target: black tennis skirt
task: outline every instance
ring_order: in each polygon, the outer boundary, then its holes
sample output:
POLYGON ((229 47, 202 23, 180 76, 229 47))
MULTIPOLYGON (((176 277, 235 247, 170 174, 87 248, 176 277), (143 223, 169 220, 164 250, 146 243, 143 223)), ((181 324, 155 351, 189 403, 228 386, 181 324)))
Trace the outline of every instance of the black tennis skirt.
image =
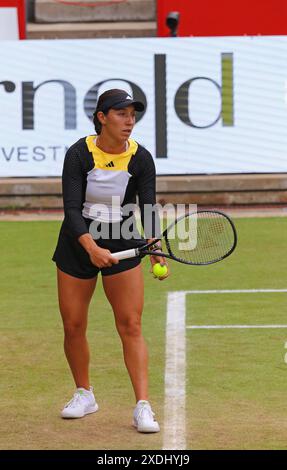
MULTIPOLYGON (((116 274, 133 268, 140 264, 141 258, 139 257, 131 258, 119 261, 119 263, 105 268, 99 268, 92 263, 88 254, 76 238, 71 236, 63 224, 60 231, 56 248, 52 259, 60 270, 72 276, 83 279, 90 279, 96 277, 100 271, 103 276, 116 274)), ((97 246, 110 250, 111 253, 125 250, 137 247, 145 243, 145 240, 139 236, 139 238, 127 240, 123 238, 117 239, 112 239, 111 228, 112 224, 109 224, 109 237, 96 239, 97 246)), ((87 227, 91 223, 91 219, 86 219, 87 227)))

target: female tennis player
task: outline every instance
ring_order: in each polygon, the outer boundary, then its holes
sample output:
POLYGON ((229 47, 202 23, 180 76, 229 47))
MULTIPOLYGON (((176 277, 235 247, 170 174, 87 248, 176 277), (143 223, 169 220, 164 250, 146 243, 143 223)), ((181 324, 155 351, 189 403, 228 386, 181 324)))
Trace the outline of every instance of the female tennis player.
MULTIPOLYGON (((64 418, 79 418, 97 411, 98 407, 89 379, 89 348, 86 337, 88 310, 90 302, 96 286, 98 273, 101 272, 104 291, 114 313, 116 327, 122 342, 124 359, 134 390, 136 401, 132 422, 139 432, 157 433, 160 429, 148 400, 148 352, 141 330, 144 290, 143 276, 140 257, 119 261, 110 254, 138 246, 141 238, 135 227, 134 204, 138 195, 141 217, 146 239, 151 240, 156 237, 156 214, 149 209, 155 202, 155 168, 153 160, 149 152, 130 137, 135 123, 136 112, 145 110, 143 103, 133 100, 125 90, 112 89, 105 92, 99 97, 94 115, 95 134, 82 138, 68 149, 64 163, 62 179, 63 187, 64 217, 53 259, 57 267, 57 274, 59 306, 64 328, 64 349, 76 386, 76 390, 72 399, 66 405, 60 414, 64 418)), ((165 259, 157 256, 151 256, 151 265, 157 263, 166 264, 165 259)), ((159 280, 168 277, 168 273, 159 280)))

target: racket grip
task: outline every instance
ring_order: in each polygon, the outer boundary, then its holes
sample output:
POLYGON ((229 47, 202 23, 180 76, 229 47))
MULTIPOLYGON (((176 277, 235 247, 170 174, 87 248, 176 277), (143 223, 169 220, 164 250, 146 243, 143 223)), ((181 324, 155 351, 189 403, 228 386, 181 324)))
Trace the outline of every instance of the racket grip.
POLYGON ((125 250, 120 252, 112 253, 111 255, 119 260, 131 258, 136 257, 138 254, 138 250, 136 249, 128 249, 130 250, 125 250))

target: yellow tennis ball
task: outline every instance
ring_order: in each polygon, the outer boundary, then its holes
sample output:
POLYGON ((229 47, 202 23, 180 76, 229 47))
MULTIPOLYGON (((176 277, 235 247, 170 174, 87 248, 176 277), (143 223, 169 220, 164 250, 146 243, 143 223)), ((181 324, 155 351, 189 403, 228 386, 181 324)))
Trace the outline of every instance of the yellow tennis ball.
POLYGON ((157 277, 161 277, 166 275, 168 271, 167 267, 168 266, 164 265, 162 267, 160 263, 157 263, 153 265, 153 270, 152 268, 153 274, 157 277))

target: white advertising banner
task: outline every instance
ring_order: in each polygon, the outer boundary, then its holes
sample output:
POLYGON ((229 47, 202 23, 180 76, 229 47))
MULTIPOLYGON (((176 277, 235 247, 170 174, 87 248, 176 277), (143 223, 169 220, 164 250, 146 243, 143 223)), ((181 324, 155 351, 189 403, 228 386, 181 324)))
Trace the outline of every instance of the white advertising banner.
POLYGON ((271 37, 172 38, 79 40, 0 42, 0 177, 49 176, 60 176, 66 149, 81 137, 94 133, 92 117, 98 95, 109 88, 122 88, 146 103, 146 109, 134 128, 133 137, 152 153, 159 174, 251 173, 256 172, 287 172, 287 86, 287 37, 271 37))
POLYGON ((0 40, 8 40, 19 39, 18 22, 18 13, 16 7, 3 7, 2 8, 0 4, 0 40))

